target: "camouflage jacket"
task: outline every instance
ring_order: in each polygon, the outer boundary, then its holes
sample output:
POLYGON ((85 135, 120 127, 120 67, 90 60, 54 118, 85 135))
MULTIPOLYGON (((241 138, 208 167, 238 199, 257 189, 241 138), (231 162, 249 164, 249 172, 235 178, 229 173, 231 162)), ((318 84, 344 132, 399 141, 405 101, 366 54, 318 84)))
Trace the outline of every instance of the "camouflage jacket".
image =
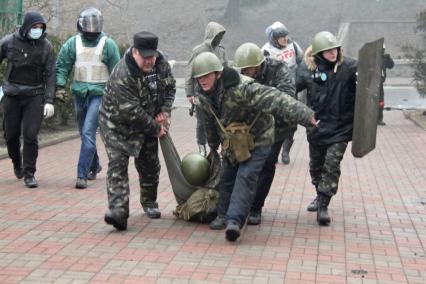
MULTIPOLYGON (((290 70, 287 66, 285 62, 283 62, 267 57, 262 65, 262 68, 260 74, 254 78, 261 84, 274 87, 281 91, 283 95, 289 95, 296 99, 295 88, 295 80, 290 70)), ((293 132, 297 129, 297 125, 286 122, 282 116, 275 116, 275 139, 276 141, 284 139, 285 135, 289 132, 293 132)))
MULTIPOLYGON (((256 83, 254 79, 244 76, 240 76, 237 71, 231 68, 225 67, 221 77, 218 81, 215 88, 212 92, 206 93, 200 91, 200 106, 205 116, 205 120, 206 132, 209 146, 216 149, 223 140, 224 136, 216 120, 211 112, 212 109, 219 118, 224 128, 233 122, 245 122, 248 126, 252 123, 258 114, 260 114, 250 132, 254 137, 255 147, 273 144, 274 134, 274 120, 273 116, 281 116, 289 121, 307 126, 309 125, 309 121, 314 115, 313 111, 303 104, 289 96, 285 95, 280 91, 275 88, 256 83)), ((233 155, 229 152, 224 152, 223 155, 234 161, 233 155)))
POLYGON ((155 117, 158 113, 163 112, 170 114, 174 100, 176 90, 175 85, 175 81, 168 63, 162 56, 158 57, 155 65, 156 75, 157 96, 155 98, 151 93, 147 80, 137 65, 132 56, 129 49, 114 69, 106 85, 99 114, 99 120, 102 139, 107 147, 116 148, 132 156, 138 156, 146 136, 154 136, 159 133, 161 126, 155 122, 155 117))

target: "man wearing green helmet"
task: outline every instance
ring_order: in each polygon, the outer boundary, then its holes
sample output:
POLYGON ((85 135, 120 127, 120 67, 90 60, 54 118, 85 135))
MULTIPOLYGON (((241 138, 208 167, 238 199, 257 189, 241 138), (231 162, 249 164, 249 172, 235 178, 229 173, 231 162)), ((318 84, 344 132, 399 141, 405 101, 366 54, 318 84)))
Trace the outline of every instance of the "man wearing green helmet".
POLYGON ((331 219, 328 213, 328 206, 332 196, 336 194, 340 175, 340 165, 349 142, 352 138, 356 85, 357 62, 353 59, 344 57, 340 44, 332 33, 323 30, 314 36, 311 46, 306 50, 303 64, 297 72, 296 87, 297 91, 307 89, 307 105, 315 111, 315 116, 319 123, 319 127, 314 131, 306 134, 309 144, 311 180, 317 191, 317 196, 307 207, 307 211, 317 211, 317 222, 321 225, 328 225, 331 219))
MULTIPOLYGON (((255 43, 244 43, 236 50, 234 58, 234 67, 241 69, 241 73, 254 79, 261 84, 274 87, 283 92, 282 95, 289 95, 295 98, 295 82, 294 77, 285 62, 279 61, 269 57, 265 57, 261 49, 255 43)), ((281 148, 287 133, 292 130, 293 126, 277 115, 275 118, 275 125, 274 142, 271 147, 271 151, 260 174, 256 190, 256 195, 253 203, 251 207, 249 216, 247 222, 248 225, 257 225, 261 223, 261 215, 265 200, 268 194, 274 178, 276 166, 281 148)))
POLYGON ((240 230, 246 221, 254 197, 259 174, 269 154, 274 134, 274 121, 273 116, 281 114, 287 119, 307 126, 316 124, 312 111, 303 104, 292 98, 283 94, 277 89, 256 83, 254 79, 244 76, 240 76, 236 70, 222 65, 217 56, 209 52, 205 52, 198 55, 194 60, 192 67, 192 73, 198 84, 200 105, 204 115, 208 145, 213 149, 217 149, 222 143, 222 164, 219 191, 220 197, 218 204, 218 217, 210 223, 211 229, 222 229, 226 227, 226 240, 235 241, 240 235, 240 230))

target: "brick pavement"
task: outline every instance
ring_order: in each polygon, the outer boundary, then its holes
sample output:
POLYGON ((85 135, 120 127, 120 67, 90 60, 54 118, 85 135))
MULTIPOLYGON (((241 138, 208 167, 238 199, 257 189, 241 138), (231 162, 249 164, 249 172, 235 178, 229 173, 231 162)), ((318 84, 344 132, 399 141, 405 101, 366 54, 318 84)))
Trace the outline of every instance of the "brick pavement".
MULTIPOLYGON (((172 212, 176 204, 164 164, 162 170, 159 191, 159 204, 163 214, 162 220, 151 220, 143 214, 138 201, 138 180, 132 161, 129 167, 131 194, 129 227, 127 232, 117 232, 103 222, 103 215, 107 207, 105 187, 106 157, 102 142, 98 141, 103 170, 96 181, 90 182, 88 190, 74 190, 79 138, 41 149, 39 156, 37 176, 41 186, 35 190, 23 187, 23 182, 14 178, 11 163, 8 159, 0 160, 0 283, 412 283, 426 283, 426 142, 426 132, 404 117, 400 111, 385 112, 386 126, 378 129, 377 149, 362 159, 354 159, 348 149, 342 165, 342 176, 339 191, 331 203, 330 210, 333 221, 329 227, 317 227, 314 214, 304 210, 314 196, 308 172, 308 152, 303 129, 299 128, 291 154, 292 161, 289 166, 278 165, 276 177, 265 207, 262 225, 247 227, 236 244, 226 242, 223 231, 212 231, 205 225, 184 222, 173 217, 172 212)), ((176 109, 173 115, 172 136, 181 155, 195 149, 194 132, 195 120, 187 115, 187 109, 176 109)))

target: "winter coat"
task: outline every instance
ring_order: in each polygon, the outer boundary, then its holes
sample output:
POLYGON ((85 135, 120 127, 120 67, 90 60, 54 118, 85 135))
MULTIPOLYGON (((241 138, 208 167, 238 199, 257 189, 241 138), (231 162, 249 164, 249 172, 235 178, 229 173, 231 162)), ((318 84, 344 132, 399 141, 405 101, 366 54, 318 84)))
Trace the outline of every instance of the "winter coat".
POLYGON ((357 61, 343 56, 342 48, 340 49, 338 59, 336 64, 327 63, 324 59, 321 60, 313 56, 311 46, 305 51, 304 62, 298 70, 297 74, 296 83, 297 92, 307 89, 307 104, 315 113, 316 120, 319 121, 319 127, 313 131, 308 133, 307 138, 310 143, 318 145, 327 145, 335 143, 351 141, 352 137, 356 88, 356 83, 357 61))
MULTIPOLYGON (((76 59, 76 35, 67 40, 61 48, 56 63, 56 85, 61 88, 65 88, 68 79, 73 69, 76 59)), ((76 81, 72 81, 71 88, 72 94, 82 97, 93 96, 99 96, 103 95, 103 90, 105 86, 105 83, 92 83, 76 81)), ((117 44, 110 38, 108 38, 105 43, 102 54, 103 58, 102 61, 108 68, 110 75, 113 69, 120 59, 120 53, 117 44)), ((99 41, 105 34, 101 33, 95 41, 90 41, 85 38, 84 35, 81 35, 83 46, 90 47, 96 47, 99 41)))
MULTIPOLYGON (((255 77, 256 81, 264 85, 274 87, 283 92, 282 95, 288 95, 296 99, 295 90, 295 81, 294 77, 285 62, 280 61, 267 57, 261 66, 261 71, 258 76, 255 77)), ((297 125, 295 124, 292 125, 285 121, 285 119, 279 115, 274 117, 275 119, 275 140, 278 141, 283 139, 287 133, 292 132, 297 129, 297 125)))
MULTIPOLYGON (((205 119, 206 132, 209 146, 216 149, 224 139, 224 135, 211 111, 213 110, 225 128, 232 122, 242 122, 250 126, 258 115, 258 117, 250 131, 254 138, 255 147, 270 145, 274 142, 274 120, 273 116, 283 116, 286 120, 308 126, 310 120, 313 116, 313 112, 308 107, 289 96, 285 95, 275 88, 259 84, 253 79, 242 75, 240 76, 237 71, 229 67, 225 67, 221 77, 216 84, 215 90, 207 93, 200 90, 200 108, 202 109, 205 119)), ((222 153, 232 161, 235 161, 232 153, 228 150, 222 153)))
POLYGON ((228 61, 224 47, 220 44, 219 37, 223 37, 224 33, 226 32, 225 28, 221 25, 215 22, 211 22, 207 24, 205 31, 205 35, 203 43, 193 48, 192 54, 188 62, 185 83, 185 89, 187 97, 194 96, 195 92, 196 80, 192 76, 192 63, 196 56, 203 52, 212 52, 217 56, 224 66, 228 66, 228 61))
POLYGON ((163 111, 170 114, 174 100, 176 90, 175 83, 169 63, 165 60, 161 54, 157 59, 154 68, 156 75, 156 97, 151 94, 147 79, 137 65, 129 49, 114 69, 106 85, 99 114, 99 120, 102 139, 107 147, 114 148, 126 153, 131 156, 138 156, 146 136, 154 136, 159 133, 161 126, 155 122, 155 116, 163 111))
POLYGON ((265 43, 262 49, 266 55, 276 60, 286 62, 288 67, 292 72, 293 76, 296 74, 296 70, 303 60, 303 56, 304 54, 302 48, 294 41, 290 41, 286 48, 278 48, 270 42, 265 43))
POLYGON ((55 91, 55 57, 52 45, 44 32, 46 28, 46 24, 43 18, 38 13, 32 12, 27 12, 24 22, 20 29, 13 33, 5 36, 0 41, 0 65, 3 59, 7 59, 7 66, 2 85, 4 94, 8 96, 29 96, 44 95, 46 103, 53 104, 55 91), (33 25, 40 23, 43 24, 43 35, 38 39, 29 39, 28 33, 33 25))

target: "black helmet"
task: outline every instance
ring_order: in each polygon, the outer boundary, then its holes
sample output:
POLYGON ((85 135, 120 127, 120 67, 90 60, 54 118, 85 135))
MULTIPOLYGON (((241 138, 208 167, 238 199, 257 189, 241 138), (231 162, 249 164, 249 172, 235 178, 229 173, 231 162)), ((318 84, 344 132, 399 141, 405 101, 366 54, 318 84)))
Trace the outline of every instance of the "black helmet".
POLYGON ((98 33, 102 32, 103 26, 103 17, 101 13, 98 9, 92 7, 87 9, 86 9, 80 13, 80 14, 77 21, 77 30, 83 33, 98 33))

